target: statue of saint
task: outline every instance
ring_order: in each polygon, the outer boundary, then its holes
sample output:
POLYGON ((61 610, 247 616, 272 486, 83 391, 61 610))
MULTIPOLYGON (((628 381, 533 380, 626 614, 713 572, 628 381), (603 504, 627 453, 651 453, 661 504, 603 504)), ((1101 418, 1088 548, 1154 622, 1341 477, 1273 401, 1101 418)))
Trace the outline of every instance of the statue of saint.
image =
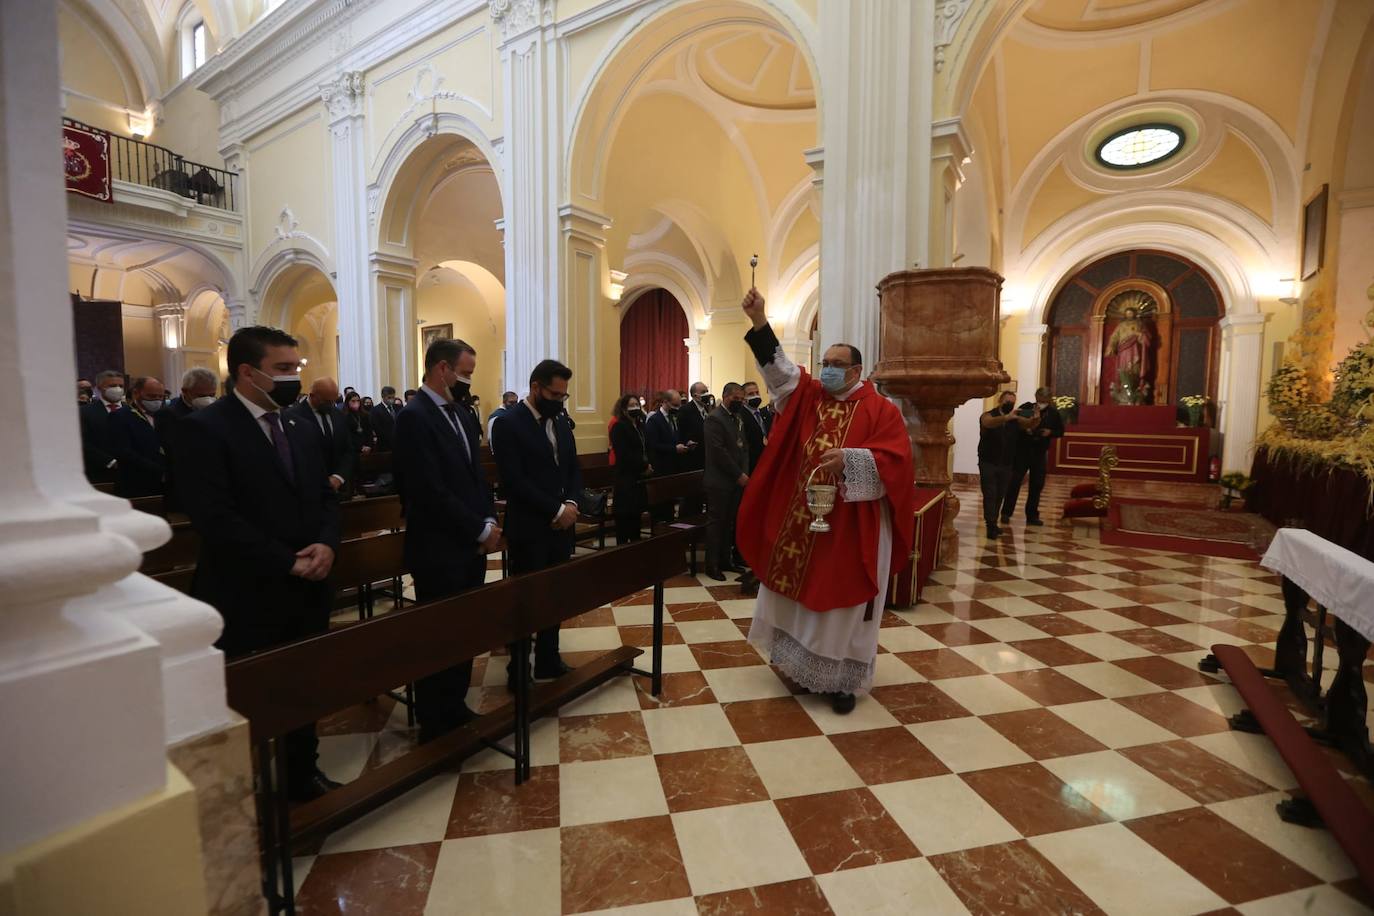
POLYGON ((1135 306, 1126 306, 1122 313, 1122 318, 1113 331, 1105 347, 1106 355, 1114 361, 1116 381, 1112 384, 1112 393, 1117 403, 1132 404, 1149 403, 1154 371, 1152 349, 1157 340, 1152 321, 1135 306))

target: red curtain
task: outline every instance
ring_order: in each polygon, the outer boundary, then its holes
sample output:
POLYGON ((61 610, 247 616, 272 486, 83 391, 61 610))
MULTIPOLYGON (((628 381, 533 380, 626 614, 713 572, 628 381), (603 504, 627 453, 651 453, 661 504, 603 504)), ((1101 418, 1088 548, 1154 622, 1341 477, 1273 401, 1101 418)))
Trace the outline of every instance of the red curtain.
POLYGON ((691 335, 683 309, 671 294, 659 288, 640 295, 631 305, 620 326, 620 369, 621 393, 633 392, 643 396, 650 396, 656 391, 670 388, 685 391, 688 384, 688 353, 683 340, 691 335))

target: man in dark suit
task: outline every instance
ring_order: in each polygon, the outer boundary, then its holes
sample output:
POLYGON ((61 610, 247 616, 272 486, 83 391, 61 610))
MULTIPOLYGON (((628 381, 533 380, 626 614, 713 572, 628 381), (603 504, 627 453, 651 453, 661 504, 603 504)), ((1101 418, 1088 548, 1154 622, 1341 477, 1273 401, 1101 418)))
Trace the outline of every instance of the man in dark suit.
POLYGON ((165 468, 164 475, 164 507, 167 512, 180 511, 175 482, 173 435, 177 422, 199 409, 214 403, 219 381, 213 371, 203 367, 193 367, 182 375, 180 395, 166 402, 160 411, 152 416, 162 451, 165 468))
POLYGON ((381 390, 381 399, 367 413, 376 437, 376 452, 391 451, 394 447, 395 424, 398 411, 394 406, 395 390, 393 386, 384 386, 381 390))
POLYGON ((518 395, 512 391, 507 391, 502 393, 502 402, 488 417, 486 423, 486 437, 489 446, 491 439, 491 429, 496 420, 507 413, 520 402, 518 395))
POLYGON ((690 387, 690 400, 683 404, 678 414, 679 439, 689 448, 683 456, 682 471, 701 470, 705 465, 704 450, 701 446, 704 441, 704 424, 707 415, 715 405, 714 397, 710 393, 708 388, 703 382, 695 382, 690 387))
MULTIPOLYGON (((492 424, 493 452, 507 504, 505 534, 508 541, 509 572, 516 575, 538 571, 566 561, 573 553, 578 504, 583 488, 575 441, 564 409, 572 370, 555 360, 543 360, 531 371, 529 396, 492 424)), ((553 679, 570 670, 559 655, 559 631, 556 625, 536 634, 534 678, 553 679)), ((513 678, 513 669, 508 666, 508 675, 513 678)))
MULTIPOLYGON (((340 538, 338 503, 327 479, 316 430, 302 420, 283 417, 281 408, 294 402, 299 389, 299 354, 295 339, 279 329, 257 326, 238 330, 229 341, 227 357, 234 389, 226 396, 178 421, 174 429, 179 499, 202 541, 191 594, 215 607, 224 619, 224 629, 216 645, 231 659, 279 644, 327 631, 334 590, 328 580, 340 538)), ((318 770, 315 729, 312 724, 286 735, 287 793, 295 800, 310 800, 337 786, 318 770)))
POLYGON ((709 413, 704 424, 705 449, 704 487, 707 503, 707 529, 706 576, 719 581, 725 581, 724 571, 743 572, 732 560, 736 517, 743 490, 748 481, 749 456, 744 424, 752 421, 745 417, 743 387, 731 381, 722 390, 722 402, 709 413))
POLYGON ((129 407, 109 415, 110 448, 117 460, 115 494, 125 498, 163 495, 165 462, 160 438, 155 427, 155 417, 163 409, 166 391, 163 385, 157 378, 141 377, 133 381, 129 407))
POLYGON ((767 425, 761 410, 762 399, 758 382, 749 381, 743 384, 744 408, 744 428, 748 450, 748 472, 752 473, 757 465, 767 441, 767 425))
POLYGON ((673 389, 659 393, 656 397, 660 404, 659 408, 651 413, 645 422, 645 438, 650 464, 654 467, 656 476, 670 475, 684 470, 684 460, 688 449, 680 435, 678 420, 682 401, 681 394, 673 389))
MULTIPOLYGON (((396 423, 393 467, 406 521, 404 556, 414 578, 416 599, 424 603, 455 595, 485 583, 488 555, 502 549, 502 531, 496 523, 491 489, 479 461, 478 428, 470 413, 458 406, 458 398, 466 396, 476 364, 476 351, 462 340, 440 339, 431 343, 426 353, 424 381, 418 395, 401 411, 396 423)), ((417 681, 415 701, 421 742, 426 743, 476 717, 465 703, 473 666, 470 660, 417 681)))
POLYGON ((106 370, 97 375, 95 382, 95 395, 91 401, 79 409, 79 417, 85 475, 91 483, 111 482, 115 479, 116 457, 113 453, 110 436, 110 416, 121 409, 125 393, 123 373, 117 370, 106 370))
POLYGON ((287 409, 284 415, 300 422, 302 427, 316 433, 324 462, 324 468, 330 488, 345 498, 350 494, 356 471, 358 453, 353 449, 345 417, 335 404, 339 393, 337 381, 323 376, 313 382, 307 399, 287 409))

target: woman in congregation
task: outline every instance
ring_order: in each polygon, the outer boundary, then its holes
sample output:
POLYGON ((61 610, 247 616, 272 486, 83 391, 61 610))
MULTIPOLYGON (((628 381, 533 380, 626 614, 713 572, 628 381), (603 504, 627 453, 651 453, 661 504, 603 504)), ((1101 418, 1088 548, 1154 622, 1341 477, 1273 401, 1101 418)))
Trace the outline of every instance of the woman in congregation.
POLYGON ((640 398, 633 394, 624 394, 615 402, 610 435, 615 472, 614 478, 613 509, 617 544, 640 540, 641 517, 647 506, 647 495, 644 479, 653 472, 647 459, 644 437, 645 414, 640 398))
POLYGON ((348 394, 345 404, 345 417, 352 451, 354 455, 367 454, 371 452, 375 444, 375 435, 369 416, 363 411, 361 396, 354 390, 348 394))

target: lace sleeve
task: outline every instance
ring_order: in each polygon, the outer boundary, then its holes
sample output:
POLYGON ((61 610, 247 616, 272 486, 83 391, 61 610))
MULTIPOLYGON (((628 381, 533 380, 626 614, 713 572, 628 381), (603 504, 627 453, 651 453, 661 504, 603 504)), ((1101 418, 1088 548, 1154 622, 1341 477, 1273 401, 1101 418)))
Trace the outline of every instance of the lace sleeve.
POLYGON ((774 409, 780 413, 784 410, 789 396, 796 388, 800 380, 800 369, 786 357, 780 345, 772 361, 760 366, 774 409))
POLYGON ((875 460, 870 450, 861 448, 842 448, 844 464, 843 479, 843 499, 848 502, 872 501, 883 498, 886 494, 885 486, 878 472, 875 460))

